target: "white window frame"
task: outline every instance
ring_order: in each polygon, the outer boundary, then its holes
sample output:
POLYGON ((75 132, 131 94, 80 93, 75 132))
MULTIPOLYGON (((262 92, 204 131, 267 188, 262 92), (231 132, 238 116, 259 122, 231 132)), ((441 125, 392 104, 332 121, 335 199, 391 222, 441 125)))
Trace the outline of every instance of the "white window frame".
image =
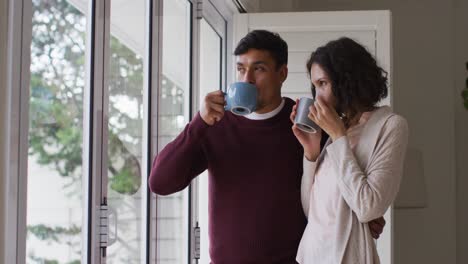
MULTIPOLYGON (((148 176, 152 167, 152 163, 158 152, 158 113, 159 95, 162 72, 163 14, 163 4, 164 0, 147 0, 147 9, 149 13, 147 16, 147 37, 149 41, 146 54, 148 58, 145 63, 145 72, 150 74, 145 74, 144 107, 147 111, 145 112, 143 128, 144 133, 143 138, 143 158, 142 163, 148 176)), ((157 233, 158 227, 156 222, 157 216, 157 196, 149 191, 148 187, 142 202, 146 203, 148 210, 141 216, 148 221, 142 230, 147 239, 147 246, 146 251, 141 254, 145 254, 146 263, 156 263, 157 259, 157 233)), ((194 40, 198 30, 194 22, 194 17, 196 17, 197 7, 195 0, 187 0, 191 6, 191 20, 189 19, 192 26, 190 34, 190 43, 191 47, 189 60, 193 66, 197 60, 193 52, 198 46, 194 40)), ((193 259, 193 237, 190 231, 192 224, 192 216, 191 193, 192 187, 189 186, 189 194, 188 219, 186 219, 189 231, 187 245, 188 243, 187 264, 193 259)), ((187 73, 190 78, 191 91, 185 95, 189 103, 189 107, 185 108, 185 115, 191 116, 193 108, 193 102, 189 99, 193 98, 194 83, 198 81, 197 76, 194 72, 195 67, 191 67, 191 72, 187 73)), ((142 183, 147 185, 147 178, 142 183)))
MULTIPOLYGON (((193 56, 192 65, 199 65, 200 59, 200 20, 203 18, 217 34, 221 39, 221 79, 220 88, 226 87, 227 83, 232 81, 227 74, 228 69, 231 70, 232 66, 232 47, 230 44, 232 41, 232 23, 233 16, 237 11, 234 5, 229 5, 226 1, 212 0, 200 0, 194 1, 193 32, 192 52, 193 56)), ((193 231, 199 221, 199 193, 209 191, 200 185, 200 180, 197 176, 190 185, 191 206, 190 229, 193 231)), ((193 67, 192 74, 192 116, 196 114, 199 110, 200 102, 200 95, 199 78, 200 76, 199 67, 193 67)), ((195 264, 199 262, 194 257, 194 253, 195 243, 193 235, 191 235, 191 263, 195 264)), ((200 236, 208 234, 208 230, 200 230, 200 236)), ((207 249, 200 252, 200 254, 209 254, 207 249)))
MULTIPOLYGON (((158 126, 158 114, 159 78, 159 74, 162 68, 162 24, 163 0, 150 0, 149 7, 147 10, 151 12, 148 30, 150 43, 147 45, 147 49, 152 49, 151 53, 147 50, 147 54, 149 57, 146 61, 145 70, 151 74, 146 74, 145 86, 148 90, 143 92, 146 94, 144 102, 144 109, 149 109, 149 117, 144 117, 145 120, 149 120, 149 122, 144 122, 143 130, 145 143, 143 144, 148 154, 143 156, 144 160, 143 165, 147 166, 146 170, 149 173, 152 161, 157 154, 158 144, 157 138, 158 126), (148 137, 154 139, 149 141, 148 137)), ((156 219, 157 215, 157 206, 156 195, 147 190, 146 197, 149 201, 146 229, 147 233, 148 249, 148 255, 147 263, 156 263, 157 257, 157 223, 151 219, 156 219)))
POLYGON ((30 73, 29 74, 32 21, 28 18, 32 18, 32 3, 28 1, 7 0, 8 9, 7 50, 6 96, 7 110, 5 114, 6 120, 5 135, 5 157, 9 157, 5 163, 5 195, 3 199, 5 207, 5 231, 3 244, 5 256, 3 257, 4 263, 25 263, 26 247, 26 213, 27 191, 28 132, 29 92, 30 73))
POLYGON ((103 186, 107 186, 106 182, 102 182, 103 175, 107 175, 107 167, 106 163, 107 155, 107 124, 106 120, 108 109, 106 99, 108 87, 105 76, 106 72, 106 57, 105 46, 108 41, 105 32, 109 32, 109 26, 110 4, 107 0, 101 1, 89 0, 88 5, 87 20, 85 61, 86 65, 86 85, 84 90, 83 127, 83 164, 82 191, 84 199, 83 203, 82 240, 82 263, 100 263, 104 261, 99 242, 98 229, 99 217, 98 213, 103 195, 103 186), (104 56, 93 56, 100 52, 104 53, 104 56))
MULTIPOLYGON (((98 208, 107 199, 108 185, 108 136, 109 86, 110 36, 110 26, 111 0, 88 0, 88 28, 87 33, 93 37, 87 37, 87 51, 86 60, 88 64, 87 71, 87 85, 85 93, 85 112, 86 128, 84 132, 83 156, 84 166, 91 166, 84 171, 83 184, 83 193, 88 196, 87 206, 84 207, 83 222, 88 224, 83 226, 83 240, 88 242, 83 244, 83 256, 82 263, 106 263, 104 252, 100 247, 97 234, 99 221, 98 208), (101 54, 104 56, 95 56, 90 52, 101 54), (99 144, 90 143, 98 142, 99 144)), ((144 72, 143 101, 144 114, 143 119, 142 160, 141 164, 143 175, 149 175, 152 162, 150 150, 154 149, 152 144, 157 145, 157 141, 151 142, 150 138, 152 132, 153 124, 157 125, 157 115, 148 115, 158 106, 152 103, 157 101, 158 92, 153 93, 151 87, 157 87, 159 80, 158 70, 160 69, 160 33, 162 29, 160 23, 162 8, 162 0, 145 0, 145 21, 146 25, 145 38, 146 43, 145 48, 144 72)), ((151 222, 150 214, 155 214, 156 210, 155 196, 151 196, 148 186, 147 177, 142 177, 141 187, 142 191, 141 207, 147 210, 141 210, 141 219, 144 219, 140 229, 140 237, 144 242, 140 252, 140 263, 151 263, 156 255, 156 223, 151 222)))

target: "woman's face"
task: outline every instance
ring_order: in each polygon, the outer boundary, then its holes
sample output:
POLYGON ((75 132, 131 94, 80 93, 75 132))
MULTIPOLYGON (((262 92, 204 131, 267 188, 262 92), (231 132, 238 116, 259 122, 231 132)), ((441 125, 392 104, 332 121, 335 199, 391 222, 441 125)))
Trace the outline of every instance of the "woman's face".
POLYGON ((316 93, 316 98, 320 98, 330 107, 336 109, 336 99, 332 91, 332 84, 330 79, 327 74, 319 64, 313 63, 311 67, 310 75, 311 77, 311 83, 314 85, 316 93))

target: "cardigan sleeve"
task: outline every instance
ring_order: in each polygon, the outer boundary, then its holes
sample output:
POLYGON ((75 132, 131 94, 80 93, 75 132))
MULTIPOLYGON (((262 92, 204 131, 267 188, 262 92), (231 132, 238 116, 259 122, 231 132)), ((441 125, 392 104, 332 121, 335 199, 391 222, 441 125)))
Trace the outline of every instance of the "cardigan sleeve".
POLYGON ((309 205, 310 201, 311 189, 314 182, 315 172, 317 164, 317 162, 309 161, 304 155, 303 164, 303 173, 301 181, 301 201, 305 216, 308 217, 309 205))
POLYGON ((396 115, 392 115, 383 126, 377 138, 377 142, 369 142, 364 138, 359 140, 359 144, 374 144, 375 146, 369 158, 367 168, 360 168, 355 155, 350 147, 348 139, 346 136, 340 138, 328 146, 327 150, 328 154, 332 161, 336 170, 337 180, 338 186, 343 198, 356 215, 360 222, 365 223, 382 216, 393 202, 398 192, 403 172, 403 165, 408 139, 408 126, 406 121, 403 117, 396 115))

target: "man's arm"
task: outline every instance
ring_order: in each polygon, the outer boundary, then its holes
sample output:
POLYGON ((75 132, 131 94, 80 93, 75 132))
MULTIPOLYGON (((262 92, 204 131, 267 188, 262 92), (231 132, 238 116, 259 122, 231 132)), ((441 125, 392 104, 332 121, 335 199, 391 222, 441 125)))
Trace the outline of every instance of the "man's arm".
POLYGON ((203 141, 209 127, 220 121, 224 116, 224 109, 225 101, 223 91, 217 90, 206 95, 201 106, 200 111, 179 136, 165 147, 155 158, 149 179, 149 186, 152 191, 158 194, 165 195, 180 191, 185 188, 189 184, 191 180, 202 172, 207 168, 207 162, 205 153, 203 150, 203 141))
POLYGON ((382 217, 380 217, 369 222, 368 224, 371 234, 374 239, 378 239, 382 233, 385 225, 386 223, 385 219, 382 217))
POLYGON ((149 186, 152 192, 162 195, 168 195, 182 190, 187 187, 193 178, 194 178, 207 168, 207 162, 205 154, 202 148, 202 143, 205 133, 209 126, 203 121, 198 113, 193 120, 188 124, 180 135, 163 149, 156 157, 153 163, 149 179, 149 186))

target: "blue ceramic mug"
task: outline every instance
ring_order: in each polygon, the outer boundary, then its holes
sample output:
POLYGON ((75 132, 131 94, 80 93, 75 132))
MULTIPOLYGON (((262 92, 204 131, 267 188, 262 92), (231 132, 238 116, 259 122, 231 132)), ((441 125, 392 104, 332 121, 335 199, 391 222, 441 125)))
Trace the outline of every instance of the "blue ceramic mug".
POLYGON ((245 82, 235 82, 229 86, 225 95, 226 105, 224 110, 229 111, 237 115, 246 115, 251 113, 255 111, 257 103, 257 89, 255 85, 245 82))
POLYGON ((299 101, 296 110, 297 111, 296 116, 294 121, 298 128, 303 131, 309 133, 315 133, 320 130, 320 127, 316 124, 308 117, 309 112, 309 107, 314 104, 314 99, 306 97, 302 97, 299 101))

